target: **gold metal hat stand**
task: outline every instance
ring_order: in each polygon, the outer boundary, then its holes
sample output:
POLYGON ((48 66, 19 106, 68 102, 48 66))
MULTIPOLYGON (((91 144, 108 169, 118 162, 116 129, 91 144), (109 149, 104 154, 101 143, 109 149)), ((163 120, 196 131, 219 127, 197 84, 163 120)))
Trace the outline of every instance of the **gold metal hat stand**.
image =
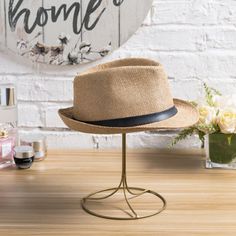
MULTIPOLYGON (((135 220, 142 219, 154 216, 162 212, 166 207, 166 200, 159 194, 151 190, 147 190, 139 187, 129 187, 127 183, 126 166, 126 134, 122 134, 122 175, 120 183, 117 188, 111 188, 103 190, 90 194, 86 197, 82 199, 81 204, 83 209, 88 213, 95 216, 102 218, 114 220, 135 220), (140 197, 147 194, 152 195, 158 198, 159 201, 161 201, 161 209, 151 209, 154 211, 150 214, 146 214, 142 215, 137 212, 131 202, 133 199, 142 198, 140 197), (117 216, 105 215, 101 214, 99 210, 92 210, 90 204, 98 206, 107 207, 108 203, 105 203, 105 200, 110 199, 115 196, 122 191, 122 201, 126 203, 126 209, 125 210, 117 206, 111 206, 115 209, 123 213, 126 216, 117 216), (98 197, 102 194, 106 194, 108 195, 98 197)), ((145 206, 149 204, 153 205, 153 202, 145 202, 145 206)), ((115 212, 111 210, 109 213, 115 212)), ((141 211, 147 212, 145 209, 141 211)))

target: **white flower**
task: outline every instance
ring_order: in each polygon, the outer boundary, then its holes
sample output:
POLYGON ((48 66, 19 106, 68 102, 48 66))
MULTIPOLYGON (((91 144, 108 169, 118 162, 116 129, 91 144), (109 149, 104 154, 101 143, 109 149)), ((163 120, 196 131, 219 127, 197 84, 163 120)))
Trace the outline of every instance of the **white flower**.
POLYGON ((209 106, 205 105, 198 107, 199 115, 199 121, 197 126, 199 130, 205 133, 205 134, 209 134, 215 132, 215 128, 214 128, 216 123, 217 111, 214 107, 209 106))
POLYGON ((108 55, 112 49, 111 42, 108 46, 100 50, 99 53, 101 57, 104 57, 108 55))
POLYGON ((91 44, 86 42, 82 42, 79 47, 81 53, 84 54, 89 54, 92 48, 91 49, 91 44))
POLYGON ((17 43, 17 49, 19 50, 23 50, 27 49, 28 45, 28 44, 29 43, 24 40, 18 40, 17 43))
POLYGON ((69 64, 73 65, 78 64, 79 64, 79 57, 78 52, 72 51, 74 52, 70 52, 67 57, 69 64))
POLYGON ((236 95, 220 96, 219 97, 218 95, 213 97, 213 101, 215 105, 215 107, 220 108, 218 109, 223 109, 227 108, 232 109, 236 109, 236 95))
POLYGON ((202 106, 198 107, 199 115, 199 123, 206 125, 215 124, 216 122, 216 118, 217 112, 215 108, 213 107, 212 107, 205 105, 206 106, 202 106))
POLYGON ((228 134, 235 133, 236 131, 236 110, 234 109, 225 109, 220 111, 217 120, 218 126, 219 126, 222 133, 228 134))
POLYGON ((58 42, 63 45, 67 45, 69 42, 71 37, 69 36, 71 35, 66 35, 63 31, 58 37, 58 42))
POLYGON ((224 106, 225 102, 225 97, 217 95, 214 95, 212 99, 215 107, 220 108, 224 106))
POLYGON ((228 103, 231 108, 236 109, 236 94, 234 94, 230 96, 228 102, 228 103))

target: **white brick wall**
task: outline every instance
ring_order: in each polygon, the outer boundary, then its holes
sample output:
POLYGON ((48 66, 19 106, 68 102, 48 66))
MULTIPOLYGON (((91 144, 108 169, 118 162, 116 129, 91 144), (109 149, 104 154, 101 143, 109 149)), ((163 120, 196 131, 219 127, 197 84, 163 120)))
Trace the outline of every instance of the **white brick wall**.
MULTIPOLYGON (((32 132, 45 134, 48 138, 49 148, 103 148, 120 146, 120 136, 104 136, 90 135, 69 131, 63 124, 57 114, 57 110, 62 107, 69 107, 72 103, 72 82, 75 75, 86 68, 112 59, 136 56, 146 57, 158 60, 164 65, 169 74, 174 96, 190 100, 199 98, 202 93, 201 85, 203 80, 223 91, 232 93, 236 92, 236 0, 154 0, 152 8, 144 24, 132 38, 118 50, 108 57, 100 61, 80 67, 55 67, 30 64, 5 52, 0 53, 0 81, 16 83, 18 88, 19 112, 19 124, 22 133, 32 132)), ((129 135, 129 147, 165 147, 170 143, 172 133, 140 133, 129 135)), ((179 147, 199 146, 199 141, 195 138, 182 143, 179 147)))

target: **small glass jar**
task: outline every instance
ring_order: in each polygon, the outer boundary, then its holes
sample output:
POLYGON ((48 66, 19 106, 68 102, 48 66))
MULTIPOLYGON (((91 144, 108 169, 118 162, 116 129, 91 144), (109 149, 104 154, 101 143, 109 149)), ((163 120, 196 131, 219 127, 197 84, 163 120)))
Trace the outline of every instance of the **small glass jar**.
POLYGON ((32 146, 34 150, 35 154, 35 161, 42 161, 46 158, 47 154, 46 140, 45 137, 44 137, 40 135, 30 135, 26 137, 22 137, 20 143, 22 144, 20 145, 32 146))
POLYGON ((32 165, 34 161, 35 154, 33 148, 29 146, 19 146, 14 148, 14 159, 16 167, 18 167, 20 169, 29 169, 32 165))
POLYGON ((13 153, 13 149, 15 145, 15 136, 11 136, 6 130, 0 130, 0 169, 6 168, 14 165, 13 153))

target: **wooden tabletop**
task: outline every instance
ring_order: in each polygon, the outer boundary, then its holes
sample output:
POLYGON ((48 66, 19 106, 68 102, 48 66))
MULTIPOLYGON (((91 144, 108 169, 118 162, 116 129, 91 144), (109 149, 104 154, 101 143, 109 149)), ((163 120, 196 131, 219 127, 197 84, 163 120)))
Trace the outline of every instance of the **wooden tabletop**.
MULTIPOLYGON (((115 186, 119 183, 121 166, 121 157, 119 151, 84 151, 76 152, 56 151, 50 152, 48 157, 45 161, 37 163, 29 170, 21 170, 9 169, 0 171, 0 236, 32 236, 37 235, 54 236, 71 235, 76 236, 80 235, 107 236, 142 236, 169 236, 212 235, 217 236, 236 235, 236 171, 224 170, 204 170, 204 157, 200 151, 160 151, 152 150, 128 151, 128 180, 131 185, 151 189, 163 195, 167 201, 167 209, 159 215, 144 220, 132 221, 116 221, 101 219, 87 214, 80 208, 80 199, 91 192, 115 186)), ((148 205, 153 206, 149 201, 148 205)))

